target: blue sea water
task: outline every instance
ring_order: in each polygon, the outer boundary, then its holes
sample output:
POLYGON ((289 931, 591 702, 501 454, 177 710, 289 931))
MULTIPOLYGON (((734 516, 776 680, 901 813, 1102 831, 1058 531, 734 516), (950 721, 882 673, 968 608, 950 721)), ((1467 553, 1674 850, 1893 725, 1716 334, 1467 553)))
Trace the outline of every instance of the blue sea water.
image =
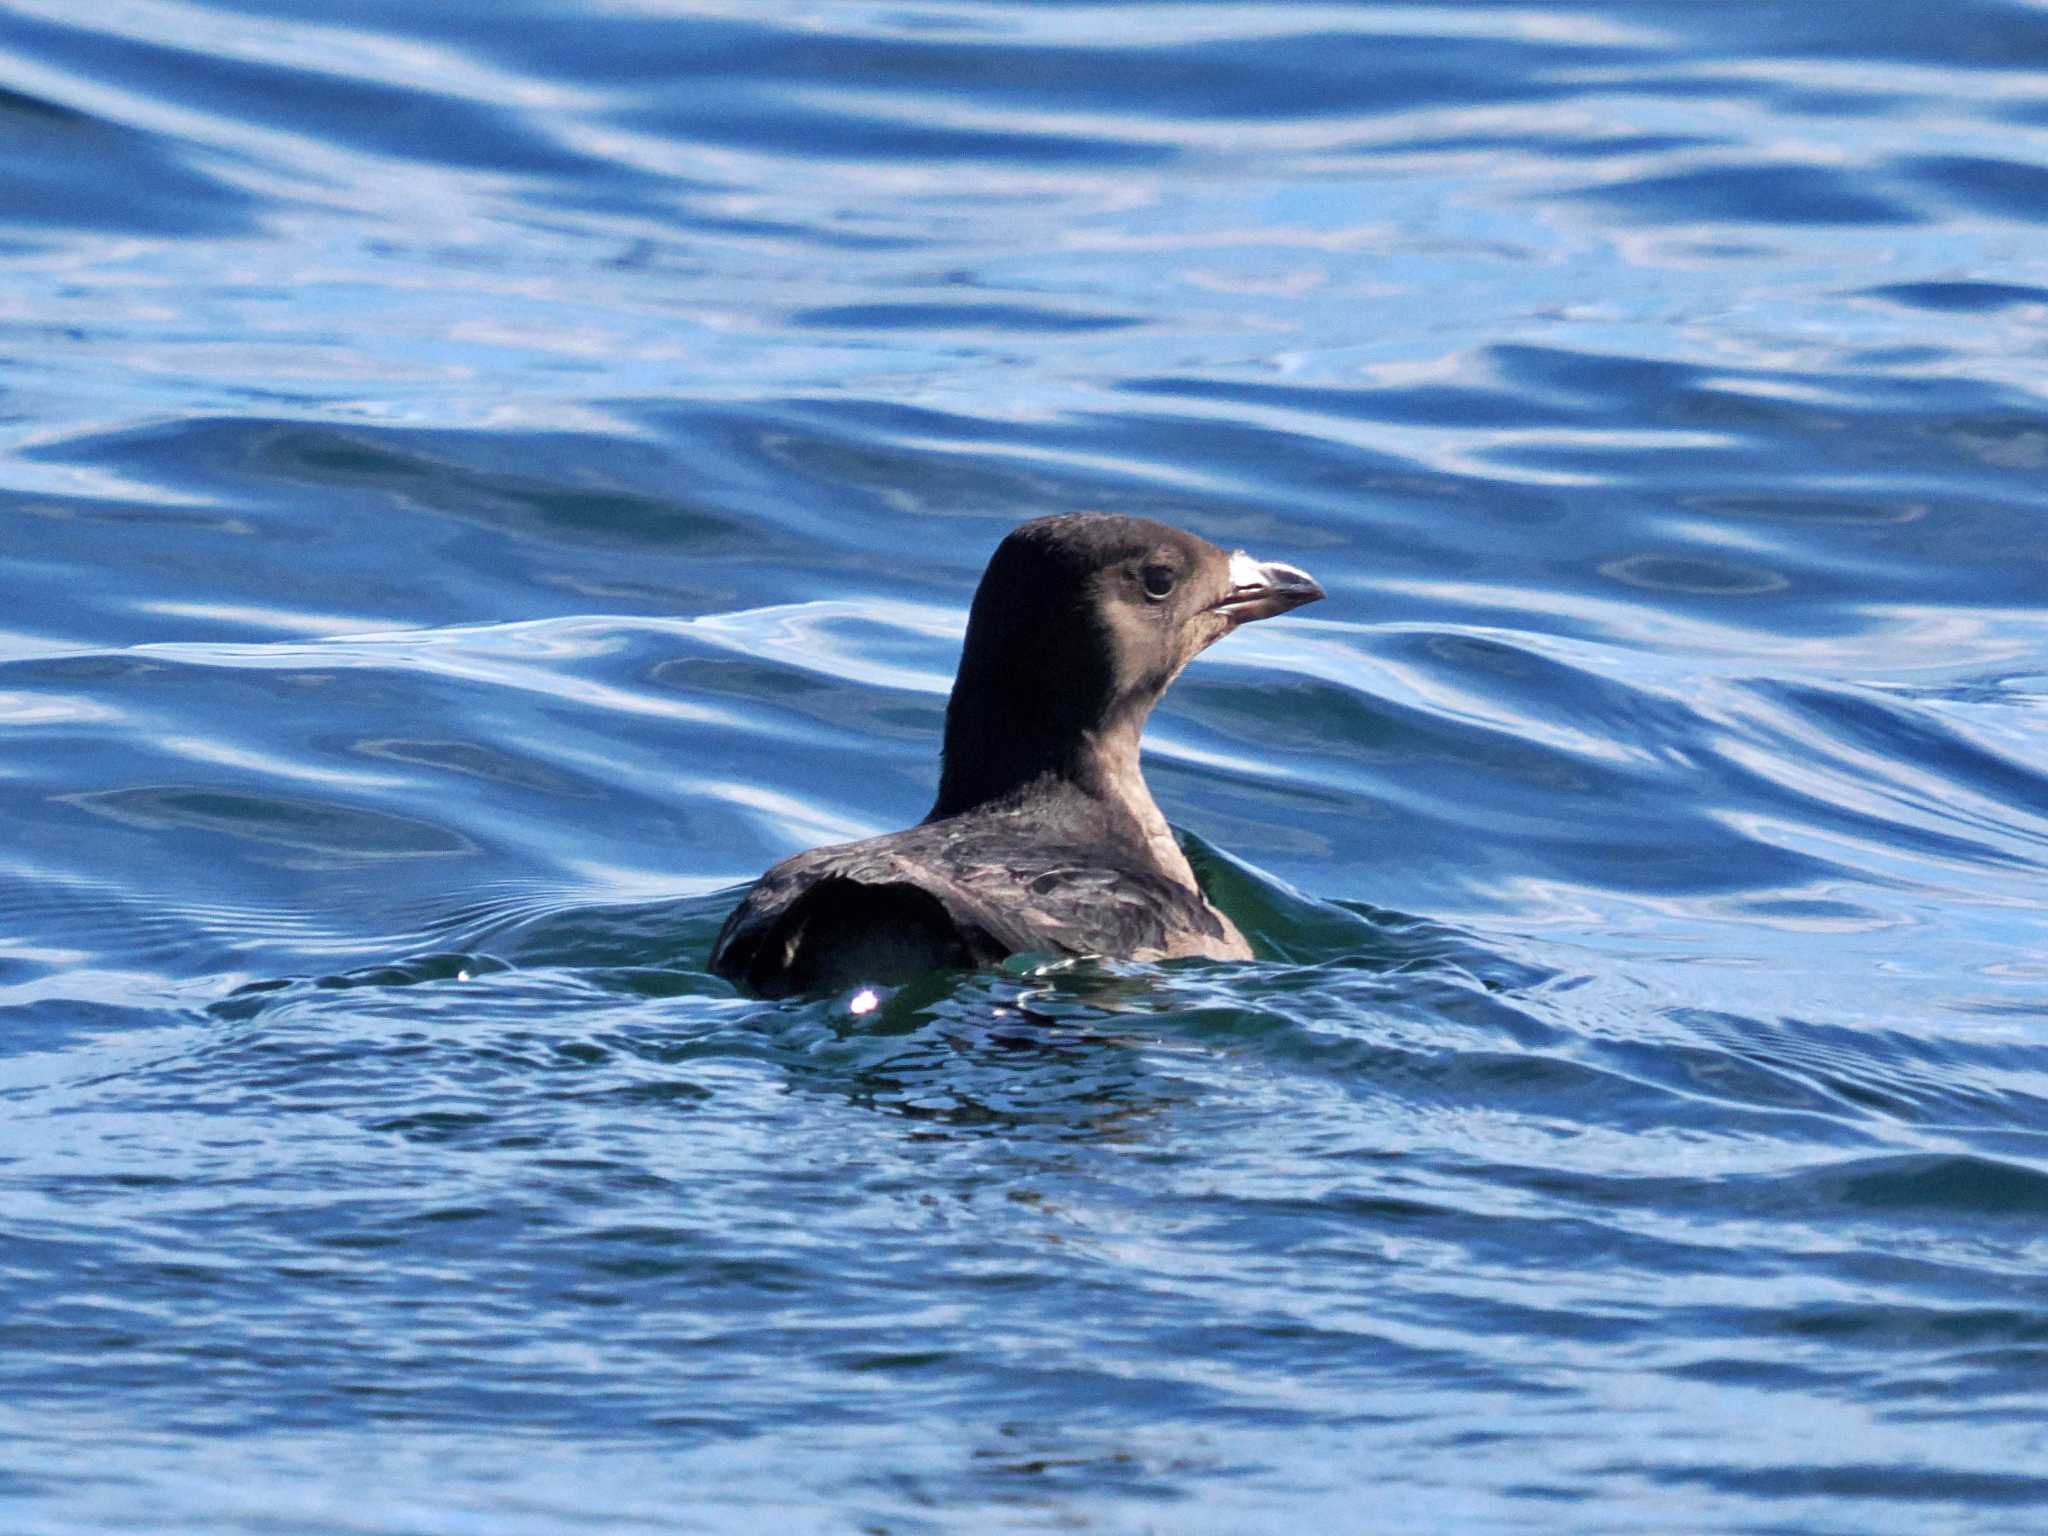
POLYGON ((0 1528, 14 1532, 2036 1532, 2048 1521, 2048 11, 2038 0, 1410 4, 1072 0, 0 0, 0 1528), (1157 516, 1315 572, 1329 600, 1220 645, 1175 686, 1148 736, 1153 788, 1261 961, 1085 965, 934 980, 859 1018, 838 998, 754 1003, 703 970, 736 886, 784 853, 920 817, 966 602, 986 553, 1016 520, 1082 506, 1157 516))

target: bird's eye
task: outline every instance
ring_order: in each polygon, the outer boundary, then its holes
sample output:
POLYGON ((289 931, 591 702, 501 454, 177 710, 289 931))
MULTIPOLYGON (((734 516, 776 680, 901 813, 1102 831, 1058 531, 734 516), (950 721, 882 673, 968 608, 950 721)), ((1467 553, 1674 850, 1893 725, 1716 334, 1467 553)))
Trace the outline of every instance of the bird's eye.
POLYGON ((1171 593, 1177 580, 1177 573, 1169 566, 1162 564, 1146 565, 1141 574, 1142 585, 1147 596, 1155 600, 1163 599, 1171 593))

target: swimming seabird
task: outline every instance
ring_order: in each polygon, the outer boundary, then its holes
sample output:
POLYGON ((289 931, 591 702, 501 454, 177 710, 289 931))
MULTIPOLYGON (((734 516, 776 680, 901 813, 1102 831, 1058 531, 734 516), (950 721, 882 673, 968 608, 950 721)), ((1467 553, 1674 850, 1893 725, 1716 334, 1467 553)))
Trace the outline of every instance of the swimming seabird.
POLYGON ((1016 952, 1156 959, 1181 957, 1252 958, 1244 936, 1205 896, 1139 771, 1140 731, 1163 691, 1193 656, 1243 623, 1280 614, 1325 595, 1305 571, 1231 552, 1157 521, 1091 512, 1041 518, 1016 527, 995 550, 972 602, 958 674, 947 707, 938 796, 924 821, 903 831, 795 855, 767 870, 725 922, 711 953, 713 971, 766 996, 898 980, 922 970, 990 965, 1016 952))

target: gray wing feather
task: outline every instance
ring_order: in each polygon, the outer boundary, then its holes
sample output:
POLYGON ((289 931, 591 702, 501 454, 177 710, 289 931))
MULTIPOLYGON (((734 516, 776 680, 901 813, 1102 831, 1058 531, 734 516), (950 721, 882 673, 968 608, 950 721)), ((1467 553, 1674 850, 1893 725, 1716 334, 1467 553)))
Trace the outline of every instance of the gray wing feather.
POLYGON ((1018 836, 1008 825, 961 819, 796 855, 772 867, 746 895, 718 935, 710 961, 713 971, 761 992, 786 993, 938 967, 987 965, 1019 952, 1157 959, 1176 955, 1230 953, 1233 939, 1201 896, 1152 871, 1104 863, 1100 847, 1018 836))
POLYGON ((712 971, 766 993, 797 991, 941 966, 972 966, 992 963, 1032 944, 1028 929, 978 893, 898 850, 853 843, 799 854, 774 866, 756 883, 723 925, 710 957, 712 971))

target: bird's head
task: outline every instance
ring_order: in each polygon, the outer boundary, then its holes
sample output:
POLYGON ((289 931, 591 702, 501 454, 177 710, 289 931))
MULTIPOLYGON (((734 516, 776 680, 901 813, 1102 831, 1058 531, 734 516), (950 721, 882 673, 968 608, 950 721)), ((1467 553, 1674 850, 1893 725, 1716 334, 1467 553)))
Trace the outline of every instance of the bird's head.
POLYGON ((952 814, 1048 775, 1076 777, 1104 750, 1136 752, 1137 735, 1159 696, 1195 655, 1242 624, 1283 613, 1325 595, 1315 580, 1293 566, 1226 551, 1198 536, 1156 521, 1093 512, 1036 519, 1011 531, 992 556, 972 603, 959 673, 949 705, 938 815, 952 814))

